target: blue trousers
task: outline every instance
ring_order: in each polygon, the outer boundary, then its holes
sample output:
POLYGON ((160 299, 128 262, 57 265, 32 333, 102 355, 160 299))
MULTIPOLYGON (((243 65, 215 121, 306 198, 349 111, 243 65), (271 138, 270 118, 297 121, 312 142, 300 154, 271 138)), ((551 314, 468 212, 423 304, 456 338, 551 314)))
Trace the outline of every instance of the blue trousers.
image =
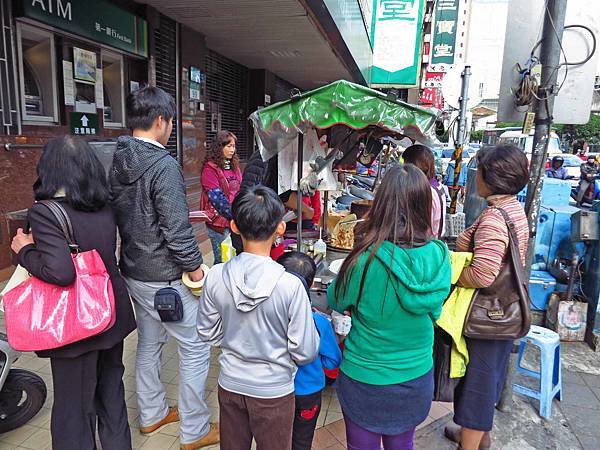
POLYGON ((214 259, 214 265, 222 263, 221 250, 221 244, 226 237, 226 233, 220 233, 212 228, 208 228, 208 233, 211 243, 213 251, 214 259))

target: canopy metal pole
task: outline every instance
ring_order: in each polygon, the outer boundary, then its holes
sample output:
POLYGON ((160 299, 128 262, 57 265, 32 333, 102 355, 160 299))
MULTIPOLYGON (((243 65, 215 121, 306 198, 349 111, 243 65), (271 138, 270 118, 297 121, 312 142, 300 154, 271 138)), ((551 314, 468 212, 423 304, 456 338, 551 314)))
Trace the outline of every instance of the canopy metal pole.
POLYGON ((321 200, 323 205, 322 224, 322 231, 321 238, 322 238, 326 237, 327 229, 328 208, 329 192, 330 191, 324 191, 324 195, 322 199, 321 200))
POLYGON ((299 132, 298 137, 298 151, 297 176, 297 192, 296 190, 297 198, 297 250, 302 252, 302 195, 300 189, 300 182, 302 178, 303 174, 303 134, 299 132))

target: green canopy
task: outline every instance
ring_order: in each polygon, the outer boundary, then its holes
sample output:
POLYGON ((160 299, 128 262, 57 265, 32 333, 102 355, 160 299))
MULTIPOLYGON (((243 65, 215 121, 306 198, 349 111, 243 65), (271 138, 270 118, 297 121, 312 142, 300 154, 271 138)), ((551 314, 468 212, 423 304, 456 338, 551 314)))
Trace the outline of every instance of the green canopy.
POLYGON ((376 128, 383 134, 399 139, 407 137, 425 144, 436 142, 434 130, 436 114, 426 109, 405 103, 378 91, 346 81, 340 80, 314 90, 303 93, 289 100, 277 103, 256 111, 250 116, 256 133, 256 139, 264 161, 278 153, 296 138, 298 134, 312 128, 326 129, 336 125, 343 125, 358 131, 376 128))

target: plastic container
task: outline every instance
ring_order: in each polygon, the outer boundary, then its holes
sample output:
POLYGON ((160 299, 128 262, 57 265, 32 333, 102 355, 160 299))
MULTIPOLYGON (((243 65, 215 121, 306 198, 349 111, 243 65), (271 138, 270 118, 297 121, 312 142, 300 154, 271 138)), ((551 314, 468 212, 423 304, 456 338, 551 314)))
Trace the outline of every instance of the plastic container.
POLYGON ((325 255, 326 255, 327 247, 326 243, 321 239, 320 239, 315 242, 315 243, 313 247, 313 251, 315 256, 320 254, 325 255))
POLYGON ((535 261, 550 264, 556 257, 566 258, 570 258, 574 251, 583 256, 585 249, 585 244, 572 242, 571 235, 571 216, 580 209, 570 206, 549 206, 545 204, 541 206, 538 222, 538 227, 535 246, 535 261))
POLYGON ((542 204, 546 206, 568 206, 570 202, 572 186, 570 180, 563 180, 545 177, 543 183, 541 199, 542 204))
POLYGON ((320 229, 319 239, 313 244, 313 253, 315 257, 320 254, 324 257, 325 257, 327 251, 327 247, 326 243, 322 240, 322 229, 320 229))
POLYGON ((529 283, 529 289, 532 309, 537 310, 544 311, 547 309, 547 305, 551 295, 556 289, 557 283, 555 278, 547 272, 543 271, 532 271, 529 283))
POLYGON ((332 321, 335 333, 341 336, 347 336, 349 333, 352 325, 352 321, 351 317, 334 311, 332 313, 332 321))

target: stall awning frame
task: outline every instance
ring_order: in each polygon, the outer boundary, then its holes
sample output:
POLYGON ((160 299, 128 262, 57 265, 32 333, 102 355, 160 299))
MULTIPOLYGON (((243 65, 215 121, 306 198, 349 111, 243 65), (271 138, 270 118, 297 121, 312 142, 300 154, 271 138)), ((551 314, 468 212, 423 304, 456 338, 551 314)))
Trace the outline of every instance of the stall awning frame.
POLYGON ((298 95, 290 99, 255 111, 250 117, 254 127, 257 145, 264 160, 268 160, 309 128, 326 129, 340 124, 355 130, 360 131, 375 127, 383 134, 399 139, 408 138, 428 145, 435 142, 435 122, 438 110, 431 110, 408 104, 378 91, 343 80, 340 80, 321 87, 298 95))

